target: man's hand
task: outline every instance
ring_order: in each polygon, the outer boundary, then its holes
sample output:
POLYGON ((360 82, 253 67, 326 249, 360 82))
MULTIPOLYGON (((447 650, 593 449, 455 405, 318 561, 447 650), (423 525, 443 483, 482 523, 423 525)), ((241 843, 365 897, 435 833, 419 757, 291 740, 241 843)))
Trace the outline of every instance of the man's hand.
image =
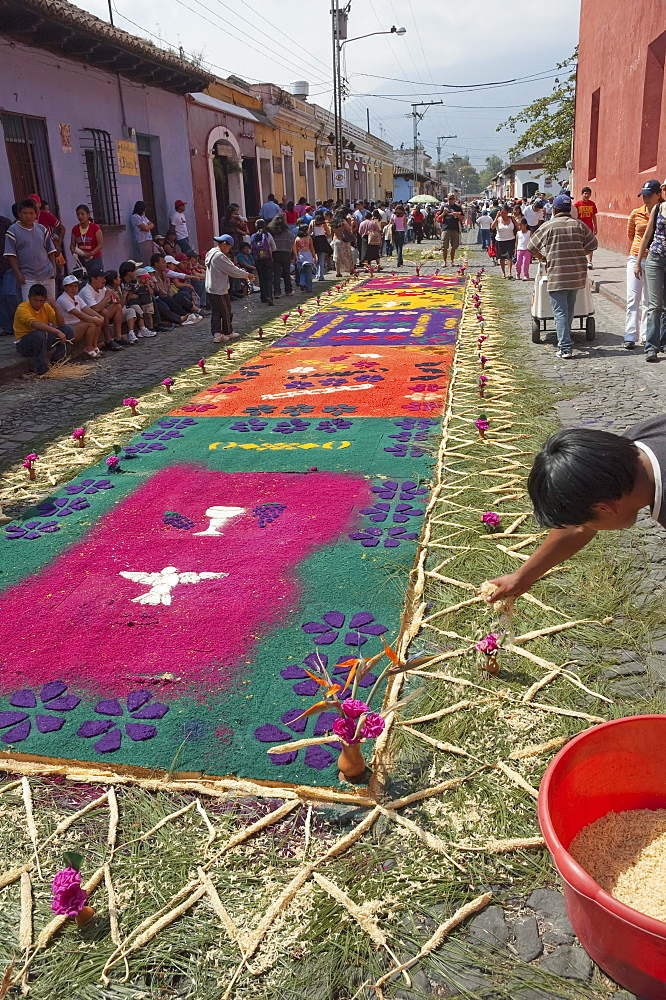
POLYGON ((491 604, 498 600, 512 597, 516 597, 527 592, 530 588, 531 584, 523 580, 518 572, 516 572, 488 581, 497 588, 490 597, 486 598, 487 602, 491 604))
POLYGON ((16 270, 15 275, 16 279, 20 285, 24 285, 26 283, 26 279, 20 270, 16 270))

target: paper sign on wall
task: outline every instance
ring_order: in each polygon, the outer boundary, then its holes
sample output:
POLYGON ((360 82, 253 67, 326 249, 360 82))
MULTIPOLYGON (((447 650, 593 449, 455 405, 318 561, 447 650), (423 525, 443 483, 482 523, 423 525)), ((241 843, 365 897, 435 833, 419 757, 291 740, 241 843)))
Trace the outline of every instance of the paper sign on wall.
POLYGON ((345 189, 348 185, 348 172, 346 168, 333 170, 333 187, 336 189, 345 189))
POLYGON ((123 140, 116 140, 116 146, 119 171, 120 175, 139 176, 138 156, 136 144, 132 142, 123 140))
POLYGON ((61 148, 64 153, 72 153, 71 134, 71 128, 70 124, 64 123, 59 123, 59 129, 61 141, 61 148))

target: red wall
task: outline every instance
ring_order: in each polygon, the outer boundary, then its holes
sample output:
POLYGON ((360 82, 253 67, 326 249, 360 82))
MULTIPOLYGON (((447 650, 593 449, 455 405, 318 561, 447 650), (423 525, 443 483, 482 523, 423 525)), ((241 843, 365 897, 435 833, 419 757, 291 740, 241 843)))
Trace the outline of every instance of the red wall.
POLYGON ((628 5, 626 0, 582 0, 574 143, 574 190, 577 198, 583 186, 589 185, 599 211, 598 223, 600 246, 627 253, 626 219, 632 209, 643 203, 636 195, 646 180, 657 177, 661 182, 666 175, 666 91, 661 73, 663 62, 659 45, 649 55, 649 48, 666 30, 666 4, 661 0, 634 0, 628 5), (599 93, 598 133, 595 177, 589 175, 593 95, 598 89, 599 93), (644 104, 647 71, 650 98, 644 104), (659 122, 654 121, 660 95, 661 99, 659 122), (655 92, 655 79, 661 81, 660 94, 655 92))

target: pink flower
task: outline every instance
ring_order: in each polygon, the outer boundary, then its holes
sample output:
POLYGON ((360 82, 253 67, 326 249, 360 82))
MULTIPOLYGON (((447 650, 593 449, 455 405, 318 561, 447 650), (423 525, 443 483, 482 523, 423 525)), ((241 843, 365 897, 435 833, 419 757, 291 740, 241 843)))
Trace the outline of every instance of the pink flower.
POLYGON ((130 397, 126 397, 128 398, 123 399, 123 404, 124 406, 133 408, 137 406, 138 402, 136 398, 130 397))
POLYGON ((119 459, 117 455, 111 455, 106 458, 106 463, 110 470, 115 470, 119 465, 119 459))
POLYGON ((488 655, 490 655, 499 649, 498 639, 498 635, 490 633, 475 645, 475 649, 488 655))
POLYGON ((205 359, 202 358, 197 361, 197 366, 201 368, 201 369, 205 369, 205 359))
POLYGON ((282 315, 282 320, 285 326, 289 318, 290 313, 286 313, 282 315))
POLYGON ((480 355, 479 358, 480 364, 481 362, 481 367, 484 367, 488 359, 485 355, 480 355))
POLYGON ((77 429, 72 433, 72 438, 75 440, 79 440, 85 436, 85 427, 81 427, 77 429))
POLYGON ((491 511, 487 511, 481 516, 481 521, 486 525, 490 527, 499 527, 501 519, 499 514, 495 512, 491 511))
POLYGON ((480 417, 475 421, 475 425, 479 431, 486 431, 489 427, 489 420, 485 417, 480 417))
POLYGON ((31 453, 26 456, 24 462, 25 467, 29 468, 32 463, 39 460, 39 456, 35 453, 31 453))
POLYGON ((374 712, 369 712, 366 716, 361 728, 361 736, 368 738, 374 738, 380 735, 385 727, 385 721, 382 716, 374 712))
POLYGON ((484 386, 487 382, 488 380, 488 376, 484 375, 480 375, 478 381, 480 386, 484 386))
POLYGON ((52 882, 53 901, 50 908, 57 914, 72 917, 76 917, 87 903, 88 896, 86 890, 81 887, 81 874, 73 868, 67 868, 57 873, 52 882))
POLYGON ((359 699, 348 698, 342 703, 342 707, 345 714, 349 719, 357 719, 364 713, 368 712, 368 705, 359 699))
POLYGON ((174 384, 174 380, 171 378, 165 378, 162 382, 161 384, 167 388, 168 391, 173 384, 174 384))
POLYGON ((333 724, 333 732, 347 744, 352 745, 361 741, 357 738, 355 738, 356 726, 355 722, 351 719, 338 717, 333 724))

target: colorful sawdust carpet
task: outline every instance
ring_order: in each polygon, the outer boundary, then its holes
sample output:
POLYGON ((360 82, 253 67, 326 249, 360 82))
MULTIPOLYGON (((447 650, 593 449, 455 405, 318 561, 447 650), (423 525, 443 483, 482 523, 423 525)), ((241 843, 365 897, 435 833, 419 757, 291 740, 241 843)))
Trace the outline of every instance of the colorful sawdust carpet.
POLYGON ((266 753, 268 745, 331 731, 331 713, 293 722, 318 692, 307 671, 314 657, 340 679, 350 668, 338 665, 360 651, 373 654, 398 635, 406 587, 421 532, 465 285, 457 278, 399 282, 375 278, 347 299, 373 303, 359 313, 342 308, 322 313, 137 436, 122 452, 120 471, 112 475, 101 461, 3 530, 0 659, 0 740, 6 749, 38 756, 307 784, 336 785, 335 742, 273 756, 266 753), (402 288, 410 302, 422 293, 428 306, 400 306, 402 288), (350 339, 333 343, 331 330, 350 339))

